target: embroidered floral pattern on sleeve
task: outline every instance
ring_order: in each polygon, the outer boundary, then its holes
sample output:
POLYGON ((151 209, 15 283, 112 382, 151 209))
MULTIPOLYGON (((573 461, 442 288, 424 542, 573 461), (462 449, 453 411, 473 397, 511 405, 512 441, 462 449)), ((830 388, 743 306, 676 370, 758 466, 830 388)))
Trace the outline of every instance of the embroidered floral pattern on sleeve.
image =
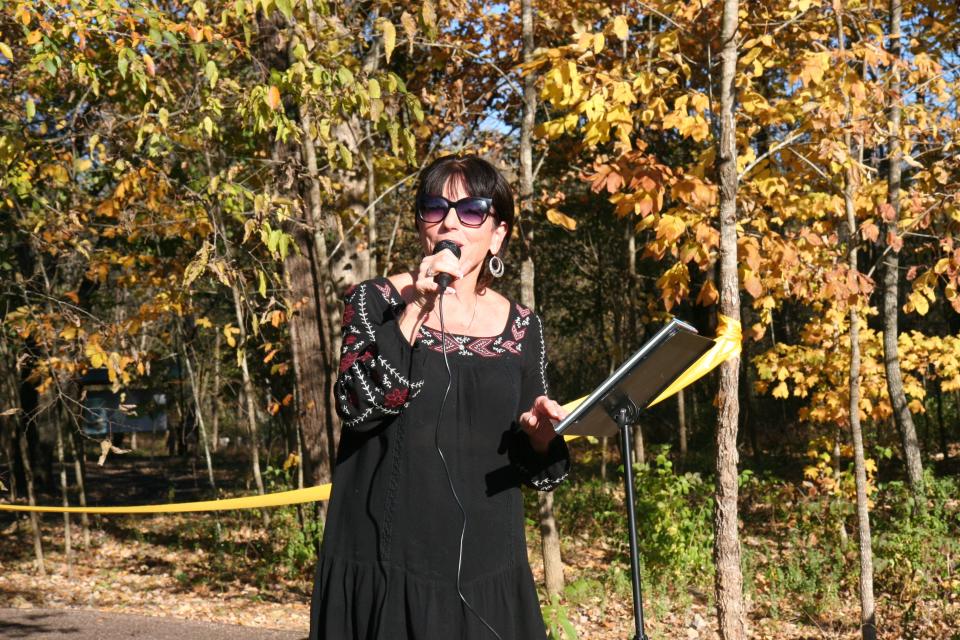
MULTIPOLYGON (((366 282, 351 289, 347 294, 343 314, 341 355, 339 368, 340 374, 334 387, 338 412, 343 419, 343 428, 355 427, 365 422, 400 414, 422 387, 423 381, 412 381, 400 373, 401 365, 383 354, 378 346, 378 332, 385 331, 384 318, 390 312, 396 316, 404 304, 395 298, 389 286, 366 282)), ((395 340, 394 336, 385 336, 384 341, 395 340)))

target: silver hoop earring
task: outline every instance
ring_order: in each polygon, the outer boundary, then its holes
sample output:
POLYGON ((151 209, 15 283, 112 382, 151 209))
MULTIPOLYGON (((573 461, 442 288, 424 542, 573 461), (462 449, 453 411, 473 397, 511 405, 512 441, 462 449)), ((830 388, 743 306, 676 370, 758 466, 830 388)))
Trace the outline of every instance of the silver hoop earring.
POLYGON ((495 278, 499 278, 503 276, 505 269, 505 265, 501 258, 496 255, 492 255, 489 259, 487 264, 490 274, 495 278))

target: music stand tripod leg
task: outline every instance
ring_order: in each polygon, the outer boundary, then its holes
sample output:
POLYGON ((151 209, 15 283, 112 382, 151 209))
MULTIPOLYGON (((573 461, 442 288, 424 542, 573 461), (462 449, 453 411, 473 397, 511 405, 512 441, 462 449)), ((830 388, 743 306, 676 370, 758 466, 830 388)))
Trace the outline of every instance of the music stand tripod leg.
POLYGON ((619 427, 622 459, 624 464, 624 475, 626 502, 629 529, 631 562, 631 571, 633 595, 633 605, 635 625, 635 636, 633 640, 648 640, 644 630, 644 622, 637 536, 632 452, 631 436, 633 427, 636 421, 638 412, 636 407, 632 402, 627 405, 619 407, 614 417, 619 427))

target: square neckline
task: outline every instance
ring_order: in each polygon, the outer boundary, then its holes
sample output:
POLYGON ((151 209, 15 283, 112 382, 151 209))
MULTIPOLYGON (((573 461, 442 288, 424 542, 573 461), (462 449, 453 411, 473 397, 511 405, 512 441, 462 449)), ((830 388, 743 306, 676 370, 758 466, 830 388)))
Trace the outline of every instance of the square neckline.
MULTIPOLYGON (((516 303, 511 299, 504 296, 508 303, 508 316, 502 329, 498 334, 487 336, 477 336, 465 334, 455 333, 448 331, 443 332, 440 328, 435 328, 422 323, 418 330, 418 334, 424 331, 430 332, 434 332, 438 335, 444 333, 448 336, 453 336, 471 340, 493 340, 502 336, 508 333, 513 324, 516 311, 516 303)), ((403 305, 407 304, 402 295, 389 277, 381 277, 386 281, 391 290, 397 297, 403 305)))

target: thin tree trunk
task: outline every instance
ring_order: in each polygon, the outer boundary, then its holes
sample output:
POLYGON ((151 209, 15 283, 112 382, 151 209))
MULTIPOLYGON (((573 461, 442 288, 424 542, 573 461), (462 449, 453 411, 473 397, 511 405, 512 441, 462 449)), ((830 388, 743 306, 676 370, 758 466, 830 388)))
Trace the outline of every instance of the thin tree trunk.
MULTIPOLYGON (((714 556, 716 569, 715 588, 720 635, 725 640, 742 640, 746 638, 742 574, 738 533, 738 453, 736 448, 739 413, 739 396, 738 392, 740 360, 738 355, 720 365, 719 407, 716 440, 716 498, 714 556)), ((737 268, 737 233, 736 226, 738 177, 736 164, 735 81, 738 42, 737 23, 739 7, 738 0, 724 0, 721 30, 722 53, 720 140, 718 154, 720 237, 720 312, 735 320, 740 320, 740 301, 737 268)))
POLYGON ((215 336, 214 355, 214 366, 213 387, 211 397, 211 424, 212 446, 213 451, 216 452, 219 447, 219 428, 221 403, 220 399, 221 385, 221 333, 217 332, 215 336))
POLYGON ((943 415, 943 404, 942 381, 936 380, 936 393, 937 415, 940 448, 945 461, 949 458, 949 452, 947 444, 947 438, 943 415))
MULTIPOLYGON (((885 253, 883 285, 883 334, 884 364, 888 391, 903 449, 909 483, 917 500, 916 504, 922 508, 924 500, 922 463, 915 425, 905 397, 898 350, 898 311, 899 254, 896 249, 885 253)), ((901 0, 889 0, 889 51, 894 60, 891 77, 889 118, 888 203, 892 211, 892 218, 886 225, 887 236, 897 236, 900 210, 900 192, 902 155, 900 138, 901 106, 901 93, 899 64, 901 56, 901 23, 902 13, 901 0)))
POLYGON ((678 412, 679 440, 679 453, 681 463, 685 462, 687 454, 687 434, 684 390, 680 389, 677 394, 678 412))
MULTIPOLYGON (((535 267, 532 253, 533 231, 532 224, 534 183, 533 168, 532 137, 537 103, 536 80, 534 74, 527 74, 524 78, 523 109, 520 138, 521 194, 521 215, 524 255, 521 271, 521 302, 530 308, 535 308, 535 267)), ((564 586, 564 574, 560 548, 559 536, 554 515, 554 501, 552 492, 538 492, 540 526, 546 590, 549 595, 561 594, 564 586)), ((532 59, 534 50, 534 18, 533 0, 521 0, 521 17, 523 44, 523 61, 528 62, 532 59)))
MULTIPOLYGON (((59 473, 63 507, 69 507, 69 492, 63 431, 64 427, 60 418, 61 410, 52 413, 51 418, 55 421, 56 441, 56 453, 59 466, 59 473)), ((67 567, 67 577, 73 577, 72 564, 73 560, 72 535, 70 514, 65 512, 63 516, 64 528, 64 551, 67 567)), ((58 402, 58 406, 62 403, 58 402)))
POLYGON ((7 490, 11 504, 17 500, 17 479, 15 458, 16 456, 13 430, 16 428, 11 425, 10 429, 6 429, 7 425, 15 423, 15 418, 11 418, 6 420, 0 420, 0 438, 2 441, 5 454, 8 461, 9 469, 7 490))
MULTIPOLYGON (((239 327, 239 347, 242 351, 238 359, 240 364, 245 402, 245 411, 249 434, 251 439, 250 445, 251 465, 257 490, 260 495, 266 493, 261 473, 259 457, 259 437, 255 404, 255 391, 249 371, 247 355, 245 349, 247 345, 246 335, 246 327, 243 315, 242 303, 239 290, 233 286, 232 292, 236 319, 239 327)), ((262 510, 264 526, 269 528, 269 512, 262 510)))
MULTIPOLYGON (((81 507, 87 507, 87 503, 85 489, 85 461, 83 457, 84 448, 83 450, 82 436, 78 430, 71 433, 68 439, 71 455, 74 461, 75 480, 78 490, 78 499, 81 507)), ((88 513, 81 513, 81 524, 84 548, 89 550, 90 546, 90 525, 88 513)))
MULTIPOLYGON (((854 458, 860 566, 859 584, 861 607, 861 632, 864 640, 876 640, 875 606, 873 586, 872 540, 871 536, 863 438, 860 416, 859 402, 861 394, 860 383, 861 355, 859 339, 860 315, 858 304, 851 304, 849 310, 850 365, 849 386, 849 417, 854 458)), ((848 237, 848 266, 851 273, 858 273, 857 259, 856 218, 855 199, 859 176, 855 165, 851 165, 845 170, 843 191, 848 237)), ((845 59, 845 39, 842 14, 839 10, 836 15, 837 30, 841 59, 845 59)), ((851 155, 855 156, 849 131, 844 132, 844 141, 851 155)), ((850 99, 845 96, 846 112, 850 113, 850 99)), ((863 145, 859 145, 861 154, 863 145)))
MULTIPOLYGON (((36 507, 35 486, 33 470, 30 458, 27 429, 18 435, 20 456, 24 472, 28 497, 28 504, 36 507)), ((37 512, 30 512, 30 518, 34 543, 35 558, 38 574, 42 576, 46 575, 39 518, 37 512)), ((29 425, 31 419, 25 417, 25 422, 29 425)))
POLYGON ((199 392, 196 377, 194 374, 190 356, 185 345, 183 347, 183 357, 186 367, 191 387, 199 429, 199 436, 202 442, 209 483, 215 497, 217 490, 209 444, 206 431, 202 408, 202 403, 199 392))
POLYGON ((633 456, 635 464, 641 464, 645 463, 645 449, 642 425, 639 421, 635 425, 632 433, 633 439, 633 447, 634 449, 633 456))
POLYGON ((602 484, 605 486, 607 478, 607 468, 608 446, 608 437, 601 437, 601 450, 600 454, 601 458, 600 467, 600 475, 602 484))

